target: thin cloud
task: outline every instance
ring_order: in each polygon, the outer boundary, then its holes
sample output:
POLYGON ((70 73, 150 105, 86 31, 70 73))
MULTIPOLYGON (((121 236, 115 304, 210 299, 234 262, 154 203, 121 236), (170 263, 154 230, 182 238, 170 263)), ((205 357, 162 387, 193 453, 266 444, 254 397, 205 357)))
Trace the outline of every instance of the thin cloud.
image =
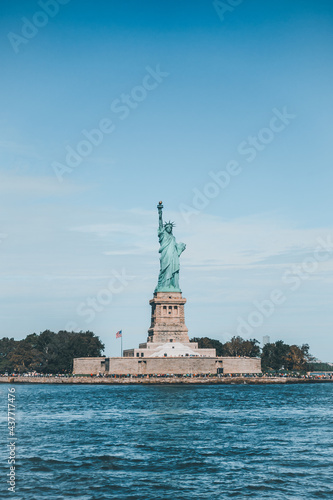
POLYGON ((68 183, 61 185, 52 177, 12 175, 10 174, 2 174, 0 177, 0 193, 7 194, 20 194, 18 195, 26 194, 27 196, 34 195, 38 195, 42 197, 51 196, 61 196, 83 191, 87 188, 79 184, 68 183))

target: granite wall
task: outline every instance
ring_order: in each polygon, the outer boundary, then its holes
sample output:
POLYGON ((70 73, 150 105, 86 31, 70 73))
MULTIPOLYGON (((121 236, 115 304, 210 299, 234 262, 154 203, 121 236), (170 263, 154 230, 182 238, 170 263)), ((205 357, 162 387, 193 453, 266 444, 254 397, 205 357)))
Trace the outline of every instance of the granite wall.
POLYGON ((120 358, 78 358, 74 359, 74 364, 73 373, 77 375, 105 373, 121 375, 126 374, 136 375, 141 374, 216 374, 220 373, 227 374, 248 374, 261 372, 261 362, 260 358, 254 358, 220 357, 216 358, 200 357, 150 358, 120 358))

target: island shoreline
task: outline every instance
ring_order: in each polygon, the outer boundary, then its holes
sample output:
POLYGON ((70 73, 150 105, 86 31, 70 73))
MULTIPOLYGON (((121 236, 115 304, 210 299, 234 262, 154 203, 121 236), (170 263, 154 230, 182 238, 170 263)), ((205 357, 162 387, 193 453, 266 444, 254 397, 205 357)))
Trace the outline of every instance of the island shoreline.
POLYGON ((170 377, 166 378, 162 377, 138 378, 122 377, 116 378, 80 376, 70 377, 53 376, 49 377, 41 377, 8 376, 0 378, 0 383, 21 384, 45 384, 96 385, 185 385, 189 384, 200 385, 255 385, 298 384, 321 383, 332 383, 333 379, 317 378, 276 377, 188 377, 181 378, 175 377, 170 377))

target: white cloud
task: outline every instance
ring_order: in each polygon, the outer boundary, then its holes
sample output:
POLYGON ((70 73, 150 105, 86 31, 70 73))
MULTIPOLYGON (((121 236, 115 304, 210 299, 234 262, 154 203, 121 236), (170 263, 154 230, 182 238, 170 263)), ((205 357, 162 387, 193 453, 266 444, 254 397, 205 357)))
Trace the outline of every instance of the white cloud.
POLYGON ((85 187, 72 183, 69 181, 63 184, 60 184, 55 177, 39 176, 27 176, 8 174, 0 174, 0 193, 6 194, 27 195, 25 196, 38 195, 41 197, 52 196, 62 196, 85 190, 85 187))
MULTIPOLYGON (((327 238, 331 233, 330 228, 314 229, 297 229, 290 223, 272 218, 258 216, 226 221, 219 217, 203 214, 195 217, 189 226, 182 219, 179 213, 172 213, 167 216, 177 222, 174 231, 177 241, 184 241, 187 247, 181 258, 182 269, 190 269, 194 272, 217 272, 222 270, 251 269, 273 269, 280 270, 298 262, 310 255, 318 245, 318 238, 327 238)), ((95 223, 71 227, 71 231, 94 235, 108 247, 101 252, 107 256, 143 256, 152 257, 155 251, 158 260, 157 217, 156 211, 143 211, 138 209, 125 211, 110 211, 109 218, 118 222, 106 223, 95 223)), ((325 269, 331 269, 331 263, 327 263, 320 266, 320 270, 325 269)))
POLYGON ((24 155, 24 156, 36 159, 41 159, 32 146, 30 145, 19 143, 12 140, 3 140, 1 141, 0 142, 0 151, 13 153, 16 155, 24 155))
POLYGON ((141 227, 137 225, 122 223, 103 224, 97 223, 95 224, 86 225, 75 227, 70 228, 70 230, 83 233, 90 233, 95 234, 100 237, 103 237, 110 234, 117 234, 115 233, 133 235, 138 237, 143 235, 147 236, 148 234, 147 227, 143 226, 141 227))

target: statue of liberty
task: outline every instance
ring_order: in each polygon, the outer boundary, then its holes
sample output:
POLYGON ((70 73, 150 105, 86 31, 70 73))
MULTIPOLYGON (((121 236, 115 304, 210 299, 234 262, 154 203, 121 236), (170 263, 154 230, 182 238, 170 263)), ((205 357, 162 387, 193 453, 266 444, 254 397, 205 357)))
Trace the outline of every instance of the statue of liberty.
POLYGON ((172 233, 174 223, 170 221, 163 224, 162 212, 163 206, 161 201, 158 205, 159 223, 158 235, 160 246, 159 252, 160 254, 160 270, 157 287, 156 287, 155 292, 181 292, 179 285, 179 268, 180 270, 179 257, 187 246, 183 243, 177 243, 175 238, 172 233))

